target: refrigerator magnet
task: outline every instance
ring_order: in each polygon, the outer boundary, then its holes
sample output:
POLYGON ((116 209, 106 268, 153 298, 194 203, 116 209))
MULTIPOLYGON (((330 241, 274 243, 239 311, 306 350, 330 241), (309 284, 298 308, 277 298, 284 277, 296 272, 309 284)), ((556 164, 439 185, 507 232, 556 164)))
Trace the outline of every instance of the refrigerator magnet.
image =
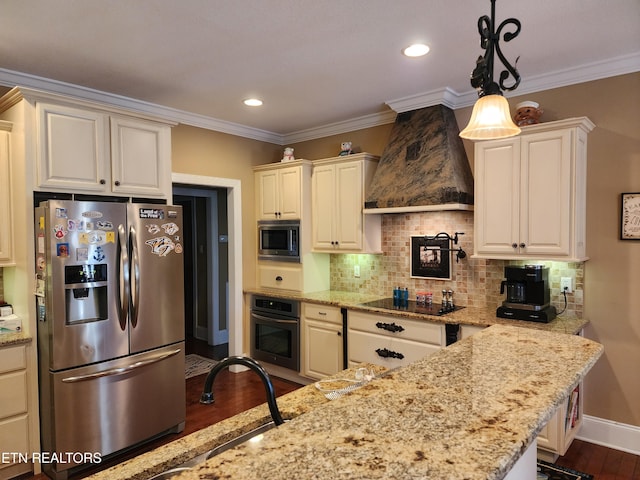
POLYGON ((59 257, 65 257, 65 258, 69 256, 69 244, 67 243, 58 243, 56 246, 56 250, 58 258, 59 257))

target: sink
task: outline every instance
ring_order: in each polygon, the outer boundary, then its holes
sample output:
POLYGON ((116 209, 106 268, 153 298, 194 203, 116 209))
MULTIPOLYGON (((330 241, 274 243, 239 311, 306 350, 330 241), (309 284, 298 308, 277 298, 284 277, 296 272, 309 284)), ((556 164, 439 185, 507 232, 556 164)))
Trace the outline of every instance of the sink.
POLYGON ((203 453, 180 465, 150 478, 149 480, 166 480, 185 472, 213 457, 242 444, 246 442, 260 442, 262 434, 278 426, 272 421, 256 428, 246 433, 232 439, 227 442, 216 447, 207 452, 203 453))

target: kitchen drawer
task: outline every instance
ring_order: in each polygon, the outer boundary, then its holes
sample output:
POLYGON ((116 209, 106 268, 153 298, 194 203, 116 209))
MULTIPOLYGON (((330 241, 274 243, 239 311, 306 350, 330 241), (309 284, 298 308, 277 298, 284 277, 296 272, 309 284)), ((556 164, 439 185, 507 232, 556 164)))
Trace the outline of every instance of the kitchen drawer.
MULTIPOLYGON (((6 420, 0 420, 0 452, 17 452, 27 454, 31 451, 29 446, 28 435, 29 428, 28 423, 28 417, 26 414, 6 420)), ((0 478, 5 478, 0 474, 0 478)))
POLYGON ((271 266, 263 265, 258 265, 260 287, 287 290, 302 291, 303 281, 302 270, 300 266, 291 267, 278 265, 271 266))
POLYGON ((444 329, 444 325, 420 320, 411 320, 399 317, 373 314, 369 314, 364 312, 350 310, 348 313, 348 326, 350 330, 355 330, 373 333, 382 336, 401 339, 406 339, 441 346, 446 345, 444 329), (391 326, 392 329, 394 325, 402 328, 404 330, 393 332, 385 329, 384 326, 391 326))
POLYGON ((26 351, 24 345, 19 345, 17 346, 7 347, 0 349, 0 374, 7 372, 23 369, 26 369, 26 351))
POLYGON ((0 375, 0 418, 3 418, 27 412, 27 385, 26 370, 0 375))
POLYGON ((384 337, 379 335, 366 332, 348 330, 348 352, 350 364, 354 364, 365 362, 376 364, 390 368, 407 365, 439 351, 441 347, 409 340, 384 337), (377 349, 393 352, 397 354, 401 354, 404 358, 383 357, 376 351, 377 349))
POLYGON ((307 303, 303 303, 303 316, 308 319, 312 319, 322 321, 338 324, 342 324, 342 316, 341 309, 338 307, 307 303))

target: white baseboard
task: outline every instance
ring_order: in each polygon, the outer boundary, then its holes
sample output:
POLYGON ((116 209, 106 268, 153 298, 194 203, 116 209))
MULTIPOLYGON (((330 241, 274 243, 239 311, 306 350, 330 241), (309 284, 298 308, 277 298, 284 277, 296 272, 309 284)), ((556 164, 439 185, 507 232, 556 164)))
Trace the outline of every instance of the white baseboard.
POLYGON ((576 438, 587 442, 596 444, 637 455, 640 455, 640 427, 621 423, 584 414, 582 427, 576 438))

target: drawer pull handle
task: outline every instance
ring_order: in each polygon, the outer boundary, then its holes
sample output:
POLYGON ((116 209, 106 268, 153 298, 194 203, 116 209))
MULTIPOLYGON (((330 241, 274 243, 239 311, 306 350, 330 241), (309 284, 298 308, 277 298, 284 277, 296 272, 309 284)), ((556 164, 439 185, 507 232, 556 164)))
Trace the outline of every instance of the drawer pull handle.
POLYGON ((386 348, 382 349, 378 348, 380 349, 376 349, 376 353, 381 357, 385 358, 389 358, 404 359, 404 355, 400 353, 386 349, 386 348))
POLYGON ((318 312, 319 315, 325 316, 328 314, 325 312, 318 312))
POLYGON ((390 323, 377 322, 375 327, 382 329, 392 332, 401 332, 405 330, 404 327, 401 326, 394 323, 390 323))
POLYGON ((278 282, 283 280, 283 277, 281 276, 276 276, 275 280, 278 281, 278 282))

